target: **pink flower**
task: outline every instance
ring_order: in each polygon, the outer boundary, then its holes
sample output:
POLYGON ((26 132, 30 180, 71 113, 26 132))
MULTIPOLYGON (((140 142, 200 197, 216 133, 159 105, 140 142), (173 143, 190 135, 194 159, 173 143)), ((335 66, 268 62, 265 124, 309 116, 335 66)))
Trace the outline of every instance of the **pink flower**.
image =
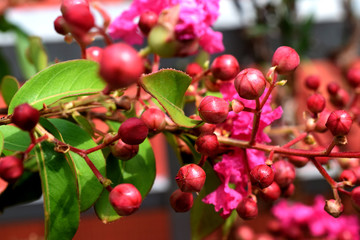
POLYGON ((355 215, 349 216, 343 215, 338 218, 335 218, 329 215, 324 209, 325 199, 321 196, 316 196, 313 206, 307 206, 300 203, 296 203, 292 204, 284 200, 281 201, 273 207, 272 212, 275 217, 279 220, 285 233, 288 230, 295 227, 302 227, 304 226, 308 228, 312 236, 317 237, 325 237, 325 239, 337 239, 342 234, 346 233, 350 235, 351 239, 358 240, 360 239, 360 234, 359 219, 355 215))
POLYGON ((113 21, 109 28, 110 35, 115 39, 122 39, 130 44, 142 44, 143 40, 143 36, 139 30, 135 19, 141 15, 144 11, 152 11, 158 14, 165 9, 180 4, 180 13, 178 23, 175 28, 177 39, 181 41, 186 40, 199 39, 200 46, 206 51, 210 53, 215 53, 223 51, 224 47, 222 41, 222 34, 219 32, 214 32, 210 27, 215 22, 219 15, 219 0, 148 0, 134 0, 129 9, 125 11, 113 21))

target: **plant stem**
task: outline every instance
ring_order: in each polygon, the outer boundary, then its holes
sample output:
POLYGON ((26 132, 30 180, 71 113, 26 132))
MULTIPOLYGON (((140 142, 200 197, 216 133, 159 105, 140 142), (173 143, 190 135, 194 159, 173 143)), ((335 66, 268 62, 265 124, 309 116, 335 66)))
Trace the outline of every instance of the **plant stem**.
POLYGON ((256 99, 256 112, 254 113, 253 122, 253 126, 251 134, 251 139, 250 137, 249 145, 254 145, 255 141, 256 141, 256 137, 259 127, 261 115, 260 99, 256 99))
POLYGON ((331 177, 318 161, 313 157, 310 158, 310 159, 321 174, 323 176, 333 189, 335 188, 336 190, 337 186, 337 182, 332 179, 331 177))

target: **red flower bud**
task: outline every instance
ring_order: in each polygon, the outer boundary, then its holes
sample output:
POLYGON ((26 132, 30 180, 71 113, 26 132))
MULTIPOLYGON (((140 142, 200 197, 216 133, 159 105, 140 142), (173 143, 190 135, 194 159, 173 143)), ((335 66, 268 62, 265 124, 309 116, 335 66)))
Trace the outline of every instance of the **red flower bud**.
POLYGON ((351 194, 351 199, 353 207, 358 211, 360 211, 360 186, 359 186, 352 189, 351 194))
POLYGON ((86 49, 86 58, 89 60, 96 61, 94 62, 100 63, 100 62, 102 55, 103 49, 99 47, 95 46, 91 47, 90 47, 86 49))
POLYGON ((341 181, 346 181, 350 183, 351 184, 355 184, 357 181, 358 180, 356 175, 355 174, 353 170, 342 170, 344 171, 340 174, 339 179, 341 181))
POLYGON ((266 86, 266 81, 263 75, 259 70, 252 68, 248 68, 243 70, 236 76, 235 81, 234 83, 235 87, 235 88, 239 95, 241 97, 245 99, 252 100, 256 99, 260 97, 264 91, 266 86))
POLYGON ((249 197, 246 197, 239 203, 236 209, 237 212, 240 217, 244 220, 250 220, 256 218, 258 214, 258 207, 256 202, 253 198, 249 197))
POLYGON ((324 210, 332 216, 336 218, 340 216, 343 211, 344 208, 342 203, 337 201, 334 199, 329 199, 331 200, 326 200, 326 201, 325 205, 324 210))
POLYGON ((170 199, 170 203, 175 212, 186 212, 190 210, 192 208, 193 204, 193 197, 192 193, 184 192, 179 189, 177 189, 171 194, 170 199))
POLYGON ((215 124, 205 123, 203 125, 197 128, 194 129, 197 129, 199 131, 199 135, 201 134, 205 134, 214 133, 215 129, 216 129, 216 125, 215 124))
POLYGON ((35 127, 39 120, 40 116, 39 111, 28 104, 24 103, 16 107, 14 110, 11 120, 16 126, 25 131, 30 131, 35 127))
POLYGON ((148 11, 141 13, 138 25, 142 33, 146 36, 147 36, 153 27, 157 24, 158 20, 158 16, 155 12, 149 11, 148 11))
POLYGON ((300 168, 306 165, 309 161, 309 159, 304 157, 296 156, 288 156, 288 160, 294 165, 299 168, 300 168))
POLYGON ((95 26, 95 20, 91 12, 90 11, 89 6, 86 6, 81 4, 77 4, 70 7, 64 12, 63 11, 63 16, 65 20, 72 28, 76 28, 84 32, 88 32, 89 30, 95 26))
POLYGON ((236 99, 234 99, 231 101, 231 105, 232 111, 235 111, 233 112, 238 113, 242 111, 243 111, 244 107, 245 108, 244 104, 240 101, 236 99))
POLYGON ((175 179, 181 191, 186 192, 199 192, 202 188, 205 182, 206 178, 206 174, 204 170, 199 166, 196 164, 187 164, 180 168, 177 174, 175 179))
POLYGON ((350 99, 348 92, 343 89, 339 89, 336 94, 337 95, 330 95, 330 102, 335 106, 339 108, 343 108, 349 101, 349 97, 350 99))
POLYGON ((262 198, 265 200, 270 201, 275 201, 279 198, 281 194, 281 190, 278 184, 274 181, 271 185, 265 188, 261 189, 260 193, 262 198))
POLYGON ((56 32, 62 35, 66 35, 68 33, 68 29, 67 31, 65 24, 66 25, 65 19, 61 16, 58 16, 54 21, 54 27, 56 32))
POLYGON ((195 143, 196 147, 196 150, 203 155, 206 155, 211 156, 217 154, 219 149, 219 143, 216 135, 212 133, 205 133, 207 134, 203 134, 198 137, 195 143))
POLYGON ((202 120, 208 123, 215 124, 222 123, 227 118, 229 110, 229 106, 228 102, 221 98, 216 97, 212 96, 206 96, 206 97, 202 99, 198 108, 199 114, 202 120))
POLYGON ((186 68, 186 71, 185 71, 189 76, 194 77, 198 74, 200 74, 203 70, 202 68, 198 63, 194 62, 189 64, 188 64, 186 68))
POLYGON ((125 88, 137 82, 140 76, 144 71, 144 63, 142 59, 138 54, 136 50, 130 46, 124 43, 117 43, 109 46, 104 49, 102 55, 100 62, 100 74, 103 79, 107 82, 111 89, 125 88))
POLYGON ((214 77, 216 78, 224 81, 231 80, 236 77, 240 70, 240 67, 235 57, 231 55, 225 54, 215 58, 212 64, 210 69, 214 77))
POLYGON ((124 143, 120 138, 116 143, 116 144, 110 147, 111 151, 112 154, 117 158, 124 161, 132 159, 135 155, 136 156, 139 150, 139 145, 131 145, 124 143))
POLYGON ((314 94, 309 97, 308 96, 307 102, 307 106, 310 111, 315 114, 322 112, 324 110, 326 102, 325 98, 320 94, 318 93, 314 93, 314 94))
POLYGON ((277 66, 276 71, 280 74, 285 74, 294 71, 300 63, 300 58, 297 52, 293 49, 289 47, 285 46, 280 46, 275 52, 272 59, 272 66, 277 66))
POLYGON ((142 201, 142 197, 140 193, 137 188, 133 185, 128 183, 124 183, 118 185, 110 192, 109 197, 110 202, 112 206, 119 216, 127 216, 132 214, 137 210, 138 210, 140 206, 142 201))
POLYGON ((339 87, 338 83, 334 82, 332 82, 327 85, 327 90, 330 95, 336 95, 339 89, 340 89, 340 85, 339 87))
POLYGON ((295 190, 295 186, 292 182, 291 184, 286 187, 287 188, 282 189, 282 195, 284 198, 288 198, 288 197, 292 196, 295 190))
POLYGON ((334 136, 339 136, 346 135, 349 133, 352 123, 352 119, 351 117, 346 111, 342 110, 336 110, 331 113, 326 123, 326 126, 331 132, 334 136))
POLYGON ((350 68, 347 73, 347 80, 349 84, 353 87, 357 87, 360 83, 360 68, 350 68))
POLYGON ((77 6, 89 7, 89 5, 88 0, 63 0, 61 6, 61 10, 62 14, 66 13, 67 11, 73 7, 79 5, 77 6))
POLYGON ((5 156, 7 157, 0 158, 0 178, 1 178, 8 182, 12 183, 16 181, 16 180, 20 178, 24 171, 23 162, 22 160, 16 157, 12 156, 5 156))
POLYGON ((279 160, 272 165, 275 173, 274 181, 282 188, 284 188, 291 184, 294 180, 296 175, 294 166, 290 163, 287 161, 283 160, 279 160))
POLYGON ((143 112, 141 116, 141 119, 149 129, 150 131, 157 132, 164 130, 166 126, 165 114, 160 109, 154 108, 149 108, 143 112))
POLYGON ((118 132, 123 142, 132 145, 137 145, 143 142, 146 138, 148 134, 148 129, 144 122, 141 119, 133 117, 128 119, 124 122, 121 125, 118 132))
POLYGON ((265 188, 271 185, 274 180, 274 177, 275 175, 272 169, 268 166, 264 164, 260 164, 262 165, 258 165, 252 169, 251 169, 250 173, 250 177, 252 184, 260 188, 265 188))
POLYGON ((305 80, 305 84, 308 89, 316 91, 319 88, 320 84, 320 80, 319 76, 313 75, 308 76, 305 80))

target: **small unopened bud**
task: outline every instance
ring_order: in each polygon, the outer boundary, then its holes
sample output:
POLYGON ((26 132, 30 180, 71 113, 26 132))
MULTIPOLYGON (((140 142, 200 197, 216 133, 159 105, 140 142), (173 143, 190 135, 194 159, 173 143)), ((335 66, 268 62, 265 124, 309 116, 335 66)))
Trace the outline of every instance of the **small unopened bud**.
POLYGON ((40 116, 39 111, 28 104, 24 103, 16 107, 14 110, 11 120, 16 126, 25 131, 30 131, 35 127, 39 120, 40 116))
POLYGON ((326 123, 326 126, 331 132, 334 136, 345 135, 349 133, 352 123, 352 119, 350 115, 345 111, 343 110, 338 110, 334 111, 330 114, 326 123))
POLYGON ((199 109, 198 107, 199 114, 202 120, 208 123, 215 124, 217 124, 223 122, 227 118, 229 110, 229 106, 228 102, 221 98, 216 97, 212 96, 207 96, 200 101, 199 109))
POLYGON ((234 113, 238 113, 242 111, 243 111, 244 107, 245 108, 244 104, 240 101, 236 99, 233 99, 231 102, 231 107, 232 111, 236 112, 234 113))
POLYGON ((236 209, 237 212, 240 217, 245 220, 250 220, 256 218, 258 214, 258 209, 257 202, 251 197, 246 197, 239 203, 236 209))
POLYGON ((202 188, 205 182, 206 178, 206 174, 204 170, 199 166, 196 164, 187 164, 180 168, 177 174, 175 179, 181 191, 186 192, 199 192, 202 188))
POLYGON ((124 183, 118 185, 110 192, 109 197, 110 202, 112 206, 119 216, 127 216, 132 214, 137 210, 138 210, 140 206, 142 201, 142 197, 140 193, 137 188, 133 185, 128 183, 124 183))
POLYGON ((351 185, 353 185, 357 182, 357 178, 353 170, 347 169, 349 170, 342 170, 344 171, 340 174, 339 179, 340 181, 344 181, 351 185))
POLYGON ((67 9, 64 13, 63 11, 63 16, 67 23, 71 26, 77 28, 81 31, 86 33, 87 32, 92 28, 95 26, 95 20, 89 8, 90 7, 83 4, 77 4, 67 8, 67 9))
POLYGON ((285 85, 287 82, 287 80, 281 80, 277 82, 276 81, 276 86, 285 86, 285 85))
POLYGON ((120 138, 116 143, 116 144, 110 147, 112 154, 117 158, 121 160, 126 161, 131 159, 135 156, 136 156, 139 150, 139 145, 132 145, 124 143, 120 138))
POLYGON ((322 112, 324 110, 326 102, 325 98, 320 94, 318 93, 314 93, 314 94, 308 97, 307 102, 307 106, 310 111, 315 114, 322 112))
POLYGON ((8 182, 12 183, 16 181, 16 180, 20 178, 24 171, 23 162, 22 160, 14 156, 8 156, 0 158, 0 178, 1 178, 8 182))
POLYGON ((285 188, 286 187, 294 181, 296 175, 294 166, 290 163, 288 161, 282 160, 278 160, 280 161, 276 161, 273 165, 273 167, 275 174, 274 180, 281 188, 285 188))
POLYGON ((352 189, 351 194, 351 201, 353 206, 356 210, 360 212, 360 186, 359 186, 352 189))
POLYGON ((270 201, 275 201, 279 198, 281 194, 281 190, 278 184, 274 181, 271 185, 265 188, 261 189, 260 193, 262 198, 265 200, 270 201))
POLYGON ((338 91, 340 88, 341 87, 337 84, 339 83, 333 82, 329 83, 327 86, 327 90, 329 94, 334 96, 335 95, 336 95, 338 91))
POLYGON ((170 199, 170 203, 175 212, 186 212, 190 210, 192 208, 193 204, 193 197, 192 193, 184 192, 179 189, 177 189, 171 194, 170 199))
POLYGON ((188 64, 185 71, 189 76, 194 77, 199 74, 204 70, 202 68, 198 63, 194 62, 189 64, 188 64))
POLYGON ((282 189, 282 197, 287 198, 293 195, 293 194, 295 190, 295 186, 292 182, 291 184, 287 186, 288 187, 282 189))
POLYGON ((346 105, 349 101, 349 95, 347 91, 343 89, 339 89, 336 94, 337 95, 330 95, 330 102, 335 106, 339 108, 342 108, 346 106, 346 105))
POLYGON ((308 134, 304 139, 304 143, 306 143, 308 145, 313 145, 317 142, 316 141, 313 135, 312 134, 308 134))
POLYGON ((265 77, 266 79, 270 84, 273 83, 274 79, 278 78, 277 77, 276 68, 276 66, 269 68, 268 72, 267 72, 265 77))
POLYGON ((160 110, 161 109, 153 108, 149 108, 143 112, 141 116, 141 119, 149 129, 150 131, 157 132, 164 130, 166 126, 165 113, 160 110))
POLYGON ((206 133, 201 135, 200 135, 195 142, 196 150, 203 155, 211 156, 217 154, 219 149, 219 143, 217 137, 214 133, 206 133))
POLYGON ((148 134, 148 129, 144 122, 141 119, 133 117, 128 119, 120 125, 119 132, 121 138, 123 142, 132 145, 137 145, 143 142, 146 138, 148 134))
POLYGON ((210 69, 214 77, 221 80, 226 81, 231 80, 236 77, 240 70, 240 67, 237 60, 234 56, 227 54, 215 58, 212 64, 210 69))
POLYGON ((349 84, 353 87, 355 87, 359 86, 360 82, 360 68, 356 68, 352 67, 354 68, 350 68, 347 73, 347 80, 349 84))
POLYGON ((299 64, 300 62, 300 58, 297 52, 292 48, 285 46, 280 46, 275 52, 272 58, 272 66, 277 66, 276 71, 280 74, 286 74, 295 70, 299 64))
POLYGON ((265 188, 271 185, 274 180, 274 177, 275 175, 272 169, 268 166, 264 164, 260 164, 262 165, 258 165, 252 169, 251 169, 250 173, 250 177, 252 184, 260 188, 265 188))
POLYGON ((312 75, 308 76, 305 80, 305 85, 308 89, 316 91, 319 88, 320 84, 320 80, 319 76, 315 75, 312 75))
POLYGON ((266 85, 266 83, 265 79, 263 75, 259 70, 252 68, 247 68, 249 69, 245 69, 238 74, 235 79, 234 83, 236 91, 238 92, 239 96, 245 99, 252 100, 259 98, 263 93, 265 89, 266 85))
POLYGON ((68 32, 68 30, 66 28, 66 24, 65 19, 61 16, 59 16, 55 19, 54 24, 54 28, 56 32, 62 35, 66 35, 68 32))
POLYGON ((325 205, 324 210, 332 216, 336 218, 340 216, 343 211, 344 208, 342 203, 333 199, 329 199, 331 200, 326 200, 326 201, 325 205))
POLYGON ((91 47, 90 47, 86 49, 86 58, 89 60, 96 61, 94 62, 100 63, 101 57, 102 57, 102 53, 103 49, 99 47, 95 46, 91 47))
POLYGON ((158 16, 155 12, 149 11, 148 11, 141 13, 138 25, 142 33, 146 36, 147 36, 153 27, 157 24, 158 20, 158 16))
POLYGON ((300 168, 306 165, 309 161, 309 159, 304 157, 296 156, 289 156, 288 159, 292 164, 299 168, 300 168))

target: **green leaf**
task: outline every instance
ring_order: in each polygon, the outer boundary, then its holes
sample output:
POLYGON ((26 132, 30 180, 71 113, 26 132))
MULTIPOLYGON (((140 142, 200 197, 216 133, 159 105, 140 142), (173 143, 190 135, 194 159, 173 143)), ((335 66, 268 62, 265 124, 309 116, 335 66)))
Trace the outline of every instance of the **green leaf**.
POLYGON ((88 120, 87 118, 86 118, 76 111, 75 110, 72 114, 72 117, 76 122, 80 126, 88 133, 92 136, 94 136, 94 131, 93 127, 94 127, 88 120))
POLYGON ((26 53, 29 60, 34 66, 37 72, 42 70, 47 67, 48 63, 48 57, 41 40, 41 38, 33 36, 29 38, 29 46, 26 53))
POLYGON ((28 133, 24 131, 22 131, 18 128, 14 126, 8 125, 2 125, 4 126, 0 126, 0 132, 3 134, 4 138, 4 150, 15 151, 25 151, 28 147, 31 141, 28 133))
MULTIPOLYGON (((107 177, 113 182, 112 186, 114 187, 121 183, 130 183, 134 185, 140 192, 143 199, 144 199, 151 189, 156 176, 155 160, 153 152, 149 141, 146 139, 140 146, 138 154, 132 159, 128 161, 120 161, 110 154, 107 160, 107 177)), ((121 217, 114 211, 109 201, 109 192, 105 189, 99 199, 95 205, 95 210, 97 215, 104 223, 108 223, 116 220, 121 217)))
POLYGON ((26 52, 29 46, 29 37, 25 32, 20 29, 16 27, 14 27, 13 31, 16 35, 15 47, 16 51, 17 59, 24 78, 28 79, 33 76, 36 72, 35 68, 28 60, 26 56, 26 52))
POLYGON ((45 69, 34 76, 25 83, 14 96, 9 106, 9 114, 11 114, 16 106, 26 102, 38 109, 42 108, 44 104, 48 105, 65 96, 76 94, 93 92, 102 90, 105 85, 104 81, 98 76, 98 64, 92 61, 84 60, 72 60, 65 62, 55 64, 45 69))
POLYGON ((11 100, 19 88, 19 83, 15 77, 11 76, 4 76, 2 79, 0 87, 1 93, 5 102, 7 106, 10 104, 11 100))
POLYGON ((143 76, 140 81, 143 88, 150 94, 159 102, 169 115, 172 120, 178 125, 184 127, 191 128, 195 126, 201 122, 196 120, 191 119, 184 114, 183 110, 184 101, 184 97, 185 93, 191 82, 191 77, 184 73, 180 71, 170 69, 166 69, 147 75, 143 76))
MULTIPOLYGON (((84 159, 77 154, 72 152, 69 152, 68 158, 74 165, 77 176, 79 192, 80 206, 80 210, 84 211, 91 207, 102 193, 103 187, 98 180, 90 168, 86 163, 84 159)), ((81 149, 89 149, 98 145, 94 142, 89 134, 78 126, 68 121, 61 119, 48 119, 56 128, 59 131, 64 142, 74 147, 81 149)), ((105 159, 101 151, 97 151, 88 155, 90 159, 100 172, 105 177, 105 159)))
POLYGON ((206 204, 201 201, 207 195, 215 190, 219 185, 220 181, 214 171, 210 164, 206 162, 204 169, 206 173, 206 181, 203 188, 195 201, 193 206, 191 210, 191 220, 192 240, 200 240, 213 232, 222 225, 225 221, 214 209, 213 205, 206 204))
POLYGON ((45 226, 45 239, 72 239, 76 232, 80 221, 80 209, 77 191, 77 185, 76 180, 64 154, 60 153, 54 152, 54 145, 47 142, 43 142, 36 146, 36 155, 38 162, 42 185, 44 202, 45 226))

